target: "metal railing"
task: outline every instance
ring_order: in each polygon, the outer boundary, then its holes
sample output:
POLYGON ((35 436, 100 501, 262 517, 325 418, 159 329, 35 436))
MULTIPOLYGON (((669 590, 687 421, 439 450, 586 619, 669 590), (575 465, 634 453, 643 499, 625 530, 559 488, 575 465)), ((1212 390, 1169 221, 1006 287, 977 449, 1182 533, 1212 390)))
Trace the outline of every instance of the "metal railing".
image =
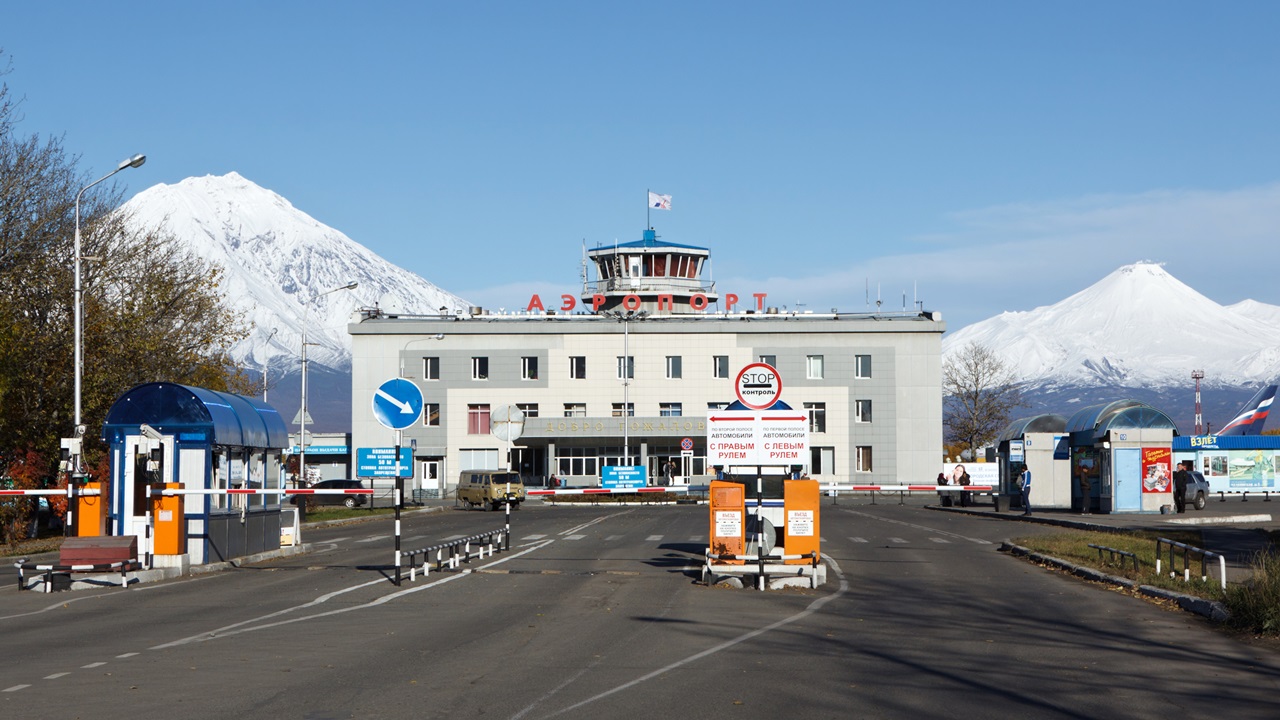
POLYGON ((408 551, 403 554, 408 556, 411 582, 416 581, 416 570, 419 564, 416 558, 422 556, 422 574, 426 577, 429 573, 433 562, 437 572, 447 568, 455 570, 463 563, 469 562, 472 557, 472 545, 476 543, 477 558, 481 560, 503 550, 505 546, 509 550, 509 529, 500 528, 495 530, 488 531, 431 545, 417 550, 408 551))
POLYGON ((1223 555, 1200 548, 1165 538, 1156 538, 1156 575, 1162 574, 1162 546, 1167 545, 1169 549, 1169 559, 1170 577, 1176 577, 1177 573, 1174 569, 1176 564, 1176 550, 1182 550, 1183 566, 1183 578, 1185 583, 1190 580, 1190 554, 1199 554, 1201 561, 1201 580, 1208 582, 1208 567, 1210 558, 1217 558, 1221 588, 1226 589, 1226 561, 1223 555))
POLYGON ((1123 571, 1126 557, 1132 559, 1134 572, 1139 571, 1139 562, 1137 556, 1131 552, 1095 544, 1089 544, 1088 547, 1097 549, 1100 563, 1103 559, 1103 552, 1106 551, 1110 554, 1110 561, 1114 562, 1117 555, 1121 557, 1119 565, 1123 571))

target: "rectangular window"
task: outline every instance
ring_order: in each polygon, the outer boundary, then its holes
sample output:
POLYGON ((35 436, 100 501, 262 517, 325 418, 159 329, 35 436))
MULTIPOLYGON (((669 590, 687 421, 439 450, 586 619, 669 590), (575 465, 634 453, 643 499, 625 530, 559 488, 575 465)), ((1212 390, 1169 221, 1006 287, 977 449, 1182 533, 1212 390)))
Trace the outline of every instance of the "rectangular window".
POLYGON ((634 379, 634 356, 617 356, 617 379, 634 379))
POLYGON ((826 426, 826 414, 825 403, 815 403, 807 402, 803 404, 808 417, 809 427, 809 431, 813 433, 821 433, 825 432, 826 426))
POLYGON ((659 403, 660 412, 660 416, 667 417, 677 417, 682 416, 682 403, 659 403))
POLYGON ((763 354, 758 356, 759 358, 759 362, 767 364, 776 369, 776 355, 770 354, 763 354))
POLYGON ((422 417, 424 426, 433 427, 440 426, 440 403, 424 403, 422 417))
POLYGON ((682 378, 682 356, 666 356, 666 377, 669 379, 678 379, 682 378))
POLYGON ((871 359, 871 355, 855 355, 854 360, 855 360, 854 375, 856 379, 868 379, 872 377, 871 359))
POLYGON ((539 415, 539 407, 537 403, 517 403, 517 407, 519 408, 526 418, 537 418, 539 415))
POLYGON ((570 364, 569 373, 571 379, 586 379, 586 356, 571 356, 569 359, 570 364))
POLYGON ((872 446, 856 446, 856 463, 855 472, 869 473, 873 471, 872 456, 872 446))
POLYGON ((440 357, 423 357, 423 380, 440 380, 440 357))
POLYGON ((598 457, 594 448, 563 448, 557 447, 556 467, 560 476, 598 476, 599 471, 598 457))
POLYGON ((471 357, 472 373, 472 380, 487 380, 489 372, 489 357, 471 357))
POLYGON ((495 449, 464 449, 459 449, 459 461, 463 470, 500 469, 499 462, 499 451, 495 449))
POLYGON ((868 423, 872 422, 872 400, 855 400, 854 408, 855 423, 868 423))
POLYGON ((586 417, 586 403, 564 403, 564 417, 586 417))
POLYGON ((713 356, 713 377, 726 379, 729 378, 729 360, 728 356, 719 355, 721 356, 713 356))
POLYGON ((468 434, 475 435, 486 435, 490 433, 490 405, 486 404, 468 404, 468 434))
POLYGON ((835 474, 834 447, 829 447, 813 446, 810 450, 810 474, 815 476, 818 475, 830 475, 835 474))
MULTIPOLYGON (((624 403, 612 403, 612 417, 624 417, 624 403)), ((625 417, 632 417, 635 415, 634 410, 634 403, 625 403, 626 408, 625 417)))
POLYGON ((824 355, 809 355, 807 358, 807 379, 824 379, 824 355))
POLYGON ((521 358, 521 376, 522 380, 538 380, 538 357, 534 356, 526 356, 521 358))

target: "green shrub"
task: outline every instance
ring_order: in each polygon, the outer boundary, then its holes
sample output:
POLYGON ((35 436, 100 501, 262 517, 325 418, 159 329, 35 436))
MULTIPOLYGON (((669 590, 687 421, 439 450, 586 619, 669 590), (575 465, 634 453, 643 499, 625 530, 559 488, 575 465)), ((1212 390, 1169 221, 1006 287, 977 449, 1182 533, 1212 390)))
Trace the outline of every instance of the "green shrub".
POLYGON ((1280 554, 1272 549, 1256 555, 1252 563, 1253 575, 1249 581, 1228 587, 1224 601, 1231 614, 1231 624, 1243 630, 1263 634, 1280 635, 1280 554))

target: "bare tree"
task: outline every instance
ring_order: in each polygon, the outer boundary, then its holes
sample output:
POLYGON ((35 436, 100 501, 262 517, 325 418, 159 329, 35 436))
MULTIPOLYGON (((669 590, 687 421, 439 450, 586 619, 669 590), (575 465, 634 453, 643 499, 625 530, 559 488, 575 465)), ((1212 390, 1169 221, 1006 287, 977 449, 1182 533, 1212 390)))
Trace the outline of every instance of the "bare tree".
POLYGON ((1013 371, 993 350, 981 344, 971 343, 954 352, 943 364, 942 390, 944 401, 944 416, 943 421, 947 443, 964 443, 972 453, 991 442, 1008 423, 1014 410, 1025 405, 1013 371))

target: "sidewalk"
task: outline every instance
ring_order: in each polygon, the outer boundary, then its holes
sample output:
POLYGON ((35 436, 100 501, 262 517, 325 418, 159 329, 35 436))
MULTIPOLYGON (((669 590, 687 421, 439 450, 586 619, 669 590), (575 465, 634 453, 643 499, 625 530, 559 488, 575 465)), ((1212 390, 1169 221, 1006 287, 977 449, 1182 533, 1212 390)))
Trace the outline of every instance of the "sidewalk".
POLYGON ((1246 577, 1255 554, 1272 548, 1271 533, 1280 531, 1280 501, 1272 512, 1272 504, 1256 498, 1246 502, 1232 498, 1225 502, 1211 501, 1203 512, 1191 509, 1180 515, 1166 515, 1151 513, 1082 514, 1064 509, 1035 510, 1031 516, 1024 516, 1020 509, 998 512, 992 507, 945 507, 929 504, 929 509, 1009 521, 1109 532, 1148 531, 1152 532, 1198 530, 1202 533, 1204 549, 1222 554, 1227 560, 1229 578, 1243 572, 1246 577))

